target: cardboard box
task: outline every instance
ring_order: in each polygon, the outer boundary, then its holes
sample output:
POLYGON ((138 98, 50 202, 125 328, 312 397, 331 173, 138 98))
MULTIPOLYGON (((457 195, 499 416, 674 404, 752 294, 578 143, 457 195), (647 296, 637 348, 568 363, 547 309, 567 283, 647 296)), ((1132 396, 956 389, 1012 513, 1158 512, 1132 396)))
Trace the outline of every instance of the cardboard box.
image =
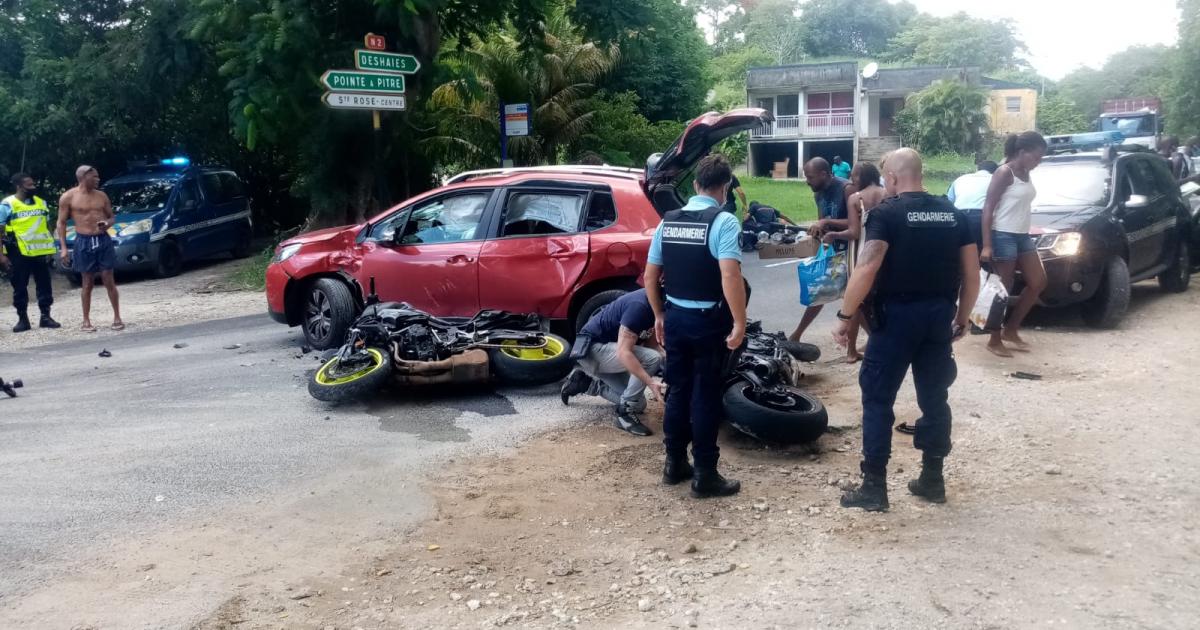
POLYGON ((758 250, 759 259, 807 258, 816 255, 818 248, 818 239, 806 238, 791 244, 779 244, 768 242, 761 244, 758 250))

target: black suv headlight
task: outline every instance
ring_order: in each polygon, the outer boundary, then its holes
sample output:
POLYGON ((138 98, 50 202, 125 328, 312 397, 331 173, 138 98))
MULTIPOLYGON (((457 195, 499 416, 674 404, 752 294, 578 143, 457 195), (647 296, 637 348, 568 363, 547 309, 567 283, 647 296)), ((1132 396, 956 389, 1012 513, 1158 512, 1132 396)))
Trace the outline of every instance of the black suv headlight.
POLYGON ((1076 231, 1041 235, 1036 244, 1038 250, 1045 256, 1058 257, 1074 256, 1081 250, 1082 235, 1076 231))

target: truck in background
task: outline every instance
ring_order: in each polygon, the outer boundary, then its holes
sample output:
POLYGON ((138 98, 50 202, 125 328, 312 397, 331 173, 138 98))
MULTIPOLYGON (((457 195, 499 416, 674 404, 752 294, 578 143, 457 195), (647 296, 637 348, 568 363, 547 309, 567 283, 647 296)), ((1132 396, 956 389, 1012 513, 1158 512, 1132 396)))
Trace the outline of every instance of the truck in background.
POLYGON ((1163 109, 1161 99, 1154 97, 1136 98, 1113 99, 1102 101, 1100 118, 1095 123, 1095 131, 1106 132, 1119 132, 1124 138, 1124 143, 1141 145, 1156 151, 1163 127, 1163 109))

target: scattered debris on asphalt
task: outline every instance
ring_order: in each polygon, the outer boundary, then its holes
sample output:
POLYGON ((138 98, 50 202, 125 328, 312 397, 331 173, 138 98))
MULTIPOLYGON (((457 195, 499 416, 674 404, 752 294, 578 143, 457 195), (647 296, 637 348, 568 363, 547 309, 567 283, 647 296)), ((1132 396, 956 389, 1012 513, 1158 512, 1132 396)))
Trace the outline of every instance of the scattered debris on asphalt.
POLYGON ((243 344, 230 344, 232 345, 225 346, 224 349, 227 350, 236 350, 241 348, 243 344))
POLYGON ((1042 375, 1034 373, 1017 371, 1009 375, 1013 378, 1025 380, 1038 381, 1042 380, 1042 375))
POLYGON ((109 358, 113 356, 111 352, 110 351, 106 349, 102 349, 98 354, 99 357, 104 358, 109 358))
POLYGON ((187 348, 189 344, 185 343, 177 343, 172 347, 175 349, 182 349, 187 348))
POLYGON ((23 381, 20 379, 15 379, 12 381, 7 383, 0 377, 0 391, 3 391, 8 397, 13 398, 17 397, 16 388, 23 388, 23 381))

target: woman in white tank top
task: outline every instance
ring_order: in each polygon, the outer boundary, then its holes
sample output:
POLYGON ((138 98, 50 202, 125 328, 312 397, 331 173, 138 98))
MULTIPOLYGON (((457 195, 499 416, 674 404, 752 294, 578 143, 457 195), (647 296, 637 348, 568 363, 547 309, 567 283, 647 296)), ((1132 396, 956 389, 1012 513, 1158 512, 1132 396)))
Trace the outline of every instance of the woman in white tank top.
POLYGON ((1019 267, 1025 285, 1002 330, 993 331, 987 347, 992 353, 1002 357, 1013 357, 1011 350, 1028 351, 1030 346, 1019 335, 1020 326, 1046 286, 1046 274, 1030 232, 1032 206, 1037 193, 1030 179, 1030 172, 1039 165, 1046 152, 1047 144, 1040 134, 1030 131, 1008 136, 1005 143, 1006 162, 993 174, 983 211, 981 263, 990 263, 991 271, 998 274, 1011 294, 1016 272, 1019 267))

